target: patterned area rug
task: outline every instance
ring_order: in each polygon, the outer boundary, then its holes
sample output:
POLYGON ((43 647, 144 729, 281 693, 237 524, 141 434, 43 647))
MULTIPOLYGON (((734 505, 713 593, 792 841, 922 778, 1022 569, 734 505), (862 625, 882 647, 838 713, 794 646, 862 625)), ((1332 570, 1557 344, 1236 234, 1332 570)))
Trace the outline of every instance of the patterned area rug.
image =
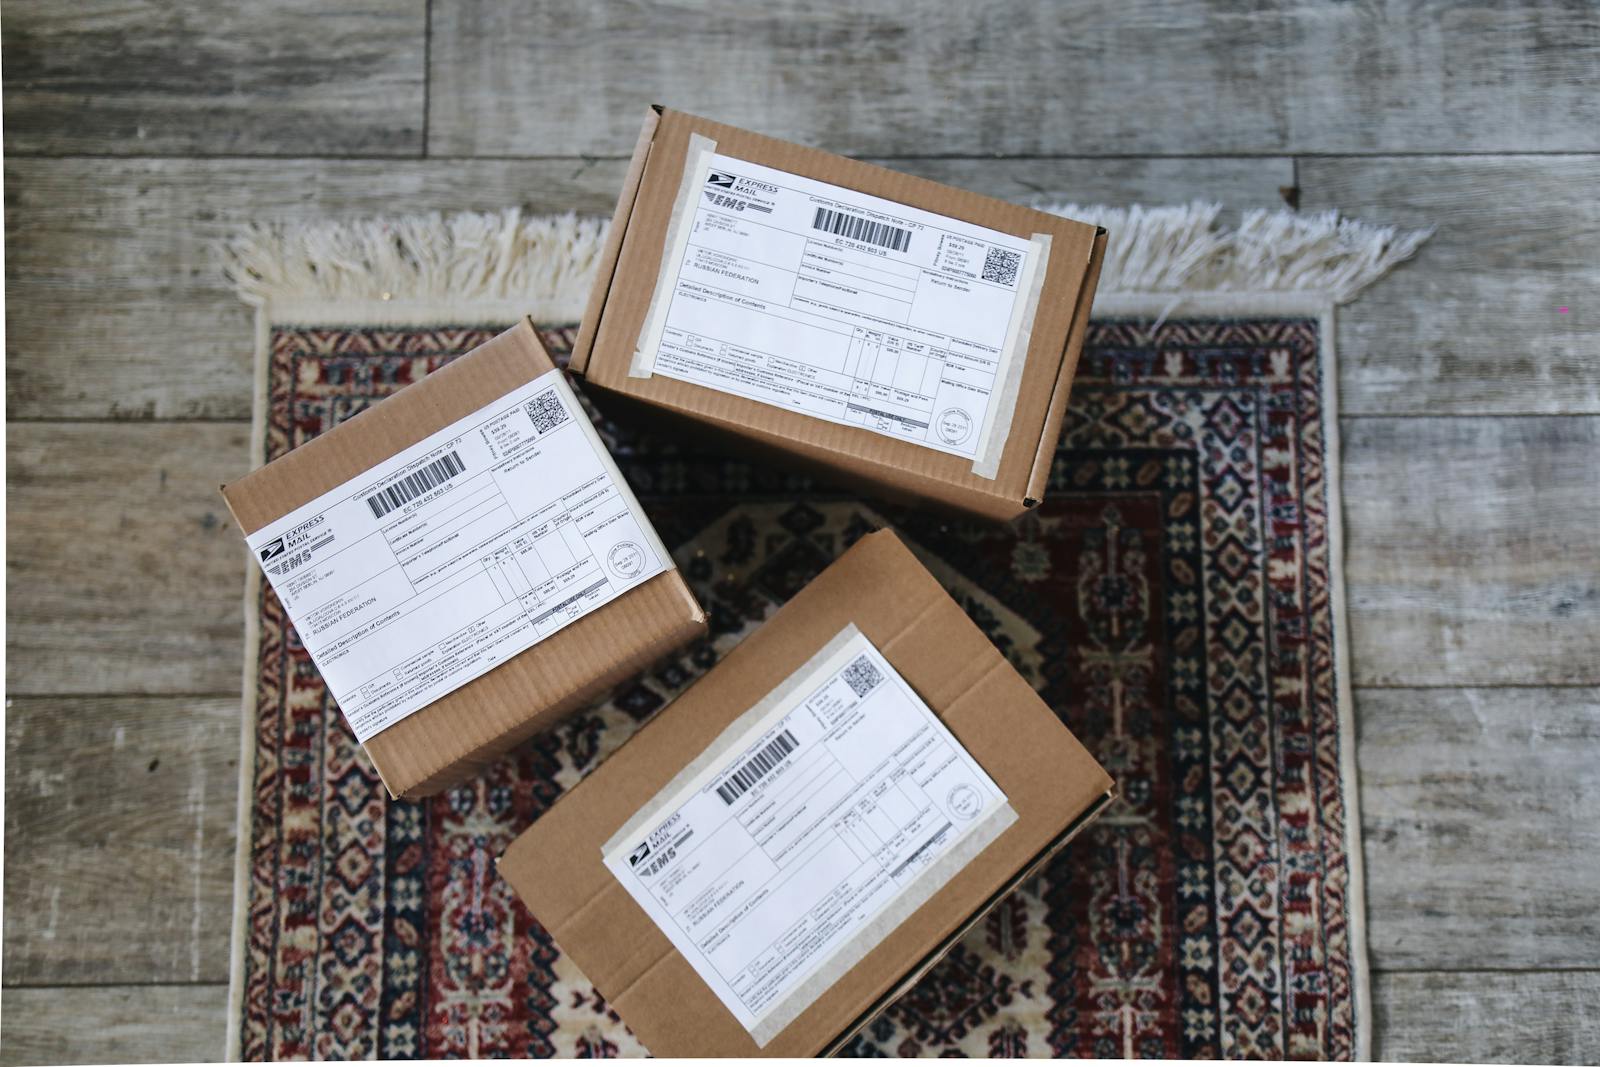
MULTIPOLYGON (((857 1038, 856 1054, 1354 1058, 1366 1047, 1365 960, 1347 706, 1341 705, 1335 480, 1322 346, 1327 317, 1279 314, 1257 317, 1104 320, 1093 325, 1044 506, 1008 527, 968 524, 869 501, 673 440, 654 440, 605 424, 620 464, 712 617, 712 636, 472 782, 427 802, 392 802, 346 728, 269 589, 256 591, 254 733, 248 738, 232 1050, 247 1059, 641 1054, 639 1044, 494 873, 492 859, 527 824, 869 528, 892 524, 1121 784, 1122 800, 1041 875, 1002 903, 938 967, 857 1038)), ((262 424, 266 457, 280 455, 499 331, 502 319, 452 327, 270 326, 262 424)), ((546 343, 564 352, 571 330, 551 328, 546 343)))

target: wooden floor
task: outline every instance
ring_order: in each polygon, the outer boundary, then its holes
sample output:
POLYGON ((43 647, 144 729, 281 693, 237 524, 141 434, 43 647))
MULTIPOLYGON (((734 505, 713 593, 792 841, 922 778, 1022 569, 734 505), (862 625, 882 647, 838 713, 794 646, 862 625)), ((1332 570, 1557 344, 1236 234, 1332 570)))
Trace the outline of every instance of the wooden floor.
POLYGON ((1591 1, 1160 2, 728 0, 678 4, 386 0, 382 3, 9 0, 3 20, 9 506, 2 1061, 209 1060, 223 1053, 246 558, 215 487, 246 468, 252 323, 211 262, 213 241, 247 220, 505 206, 607 212, 645 104, 655 100, 1005 196, 1122 203, 1218 199, 1230 207, 1336 208, 1375 222, 1439 227, 1418 258, 1341 313, 1338 339, 1351 611, 1378 1055, 1393 1059, 1595 1061, 1600 1058, 1600 7, 1591 1))

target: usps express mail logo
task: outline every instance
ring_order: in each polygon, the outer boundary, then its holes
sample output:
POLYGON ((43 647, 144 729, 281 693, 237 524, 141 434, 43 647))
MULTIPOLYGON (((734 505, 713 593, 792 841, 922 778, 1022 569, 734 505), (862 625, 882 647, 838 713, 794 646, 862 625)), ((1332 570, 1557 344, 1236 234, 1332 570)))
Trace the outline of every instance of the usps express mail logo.
POLYGON ((737 180, 736 176, 721 172, 713 171, 708 174, 707 184, 717 187, 729 189, 733 188, 737 180))
POLYGON ((630 855, 628 861, 631 867, 637 867, 639 863, 649 856, 651 850, 649 842, 647 841, 638 846, 630 855))
POLYGON ((281 536, 262 547, 259 551, 260 559, 263 563, 283 555, 285 550, 285 538, 281 536))

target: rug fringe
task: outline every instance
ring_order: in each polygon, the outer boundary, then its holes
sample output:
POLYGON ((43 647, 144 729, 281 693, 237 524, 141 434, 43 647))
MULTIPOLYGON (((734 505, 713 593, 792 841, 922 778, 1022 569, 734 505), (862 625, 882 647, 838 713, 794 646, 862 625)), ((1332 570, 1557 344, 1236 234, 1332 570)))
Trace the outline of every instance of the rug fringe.
MULTIPOLYGON (((302 223, 257 223, 222 245, 223 270, 243 299, 255 305, 287 301, 517 302, 542 321, 575 321, 580 318, 604 240, 605 220, 571 214, 540 216, 509 209, 496 213, 463 212, 302 223)), ((1433 230, 1403 230, 1342 218, 1336 212, 1248 211, 1232 229, 1218 224, 1222 206, 1214 202, 1171 206, 1048 205, 1043 210, 1105 226, 1111 234, 1099 288, 1101 294, 1170 294, 1203 292, 1322 293, 1342 304, 1416 252, 1433 230)))
POLYGON ((1404 230, 1343 218, 1334 210, 1306 214, 1285 210, 1258 209, 1245 212, 1236 228, 1220 227, 1221 204, 1198 201, 1187 205, 1115 208, 1102 205, 1041 205, 1041 210, 1103 226, 1110 232, 1099 288, 1100 294, 1153 294, 1186 292, 1325 293, 1342 304, 1414 254, 1433 229, 1404 230))
POLYGON ((605 220, 568 214, 539 216, 511 208, 497 213, 461 212, 310 222, 275 222, 252 224, 221 246, 222 269, 244 301, 255 305, 291 301, 378 301, 452 303, 511 301, 526 303, 526 313, 544 321, 575 321, 581 316, 604 240, 605 220))

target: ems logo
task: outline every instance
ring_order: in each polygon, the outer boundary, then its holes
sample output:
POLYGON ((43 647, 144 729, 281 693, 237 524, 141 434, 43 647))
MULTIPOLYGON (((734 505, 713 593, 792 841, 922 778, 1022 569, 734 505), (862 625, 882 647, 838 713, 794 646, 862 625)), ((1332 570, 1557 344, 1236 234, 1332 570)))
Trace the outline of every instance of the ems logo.
POLYGON ((636 848, 629 856, 629 863, 631 867, 636 866, 650 854, 650 846, 647 841, 636 848))
POLYGON ((284 538, 279 537, 266 545, 259 550, 260 558, 262 562, 270 560, 283 554, 285 550, 284 538))
POLYGON ((710 172, 707 181, 711 185, 729 189, 733 188, 736 181, 736 177, 731 175, 718 172, 710 172))

